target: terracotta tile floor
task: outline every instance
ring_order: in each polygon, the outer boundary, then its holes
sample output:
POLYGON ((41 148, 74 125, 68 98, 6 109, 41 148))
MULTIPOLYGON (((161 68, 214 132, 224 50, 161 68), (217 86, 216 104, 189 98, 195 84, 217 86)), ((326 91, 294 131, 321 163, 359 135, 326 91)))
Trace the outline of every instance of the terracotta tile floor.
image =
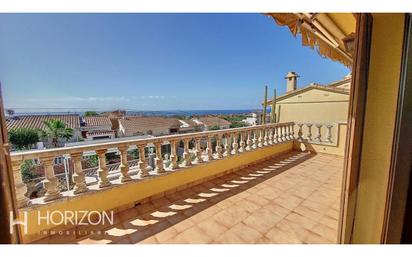
MULTIPOLYGON (((116 225, 104 228, 98 227, 104 233, 84 236, 75 233, 65 236, 53 236, 38 242, 39 243, 146 243, 336 243, 343 158, 335 156, 322 154, 313 155, 299 152, 292 152, 256 165, 167 196, 119 213, 115 218, 116 225)), ((80 228, 87 230, 91 228, 80 228)))

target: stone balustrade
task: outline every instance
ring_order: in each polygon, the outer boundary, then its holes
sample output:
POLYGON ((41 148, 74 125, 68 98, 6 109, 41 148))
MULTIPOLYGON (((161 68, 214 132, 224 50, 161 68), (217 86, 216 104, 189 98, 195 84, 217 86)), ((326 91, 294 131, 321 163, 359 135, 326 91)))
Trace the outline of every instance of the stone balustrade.
MULTIPOLYGON (((266 147, 295 139, 295 122, 288 122, 212 131, 173 135, 142 139, 134 139, 96 144, 66 147, 62 148, 19 152, 12 153, 11 156, 15 182, 17 203, 20 208, 28 205, 32 201, 25 196, 27 189, 26 185, 23 181, 21 173, 21 167, 24 161, 36 159, 44 166, 45 170, 43 183, 45 191, 45 196, 37 199, 44 203, 64 197, 74 197, 85 193, 93 187, 93 190, 103 190, 114 185, 124 184, 154 176, 166 174, 173 171, 194 165, 202 165, 202 163, 227 158, 260 148, 266 147), (53 160, 60 156, 70 156, 74 164, 71 181, 74 185, 72 190, 68 190, 63 194, 58 189, 59 182, 53 168, 53 160), (98 157, 97 184, 89 185, 86 181, 86 173, 82 166, 82 159, 85 153, 94 152, 98 157), (109 165, 105 162, 109 149, 116 149, 120 157, 120 164, 118 168, 119 175, 115 182, 110 179, 109 165), (128 163, 128 150, 137 148, 138 158, 137 165, 132 167, 137 170, 131 171, 130 160, 128 163), (154 161, 149 163, 148 147, 155 153, 154 161), (169 150, 165 161, 164 145, 167 145, 169 150), (179 147, 184 151, 178 151, 179 147)), ((322 141, 320 131, 314 139, 322 141)))
POLYGON ((302 141, 306 141, 312 144, 328 145, 335 146, 337 145, 338 123, 330 123, 308 122, 296 122, 295 127, 297 127, 297 132, 292 131, 292 133, 296 139, 302 141))

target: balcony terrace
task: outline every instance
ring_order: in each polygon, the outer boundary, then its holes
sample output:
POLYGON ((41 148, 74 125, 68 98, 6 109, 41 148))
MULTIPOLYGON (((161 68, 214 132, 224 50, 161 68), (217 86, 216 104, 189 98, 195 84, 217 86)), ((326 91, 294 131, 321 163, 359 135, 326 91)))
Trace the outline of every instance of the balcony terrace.
POLYGON ((160 137, 36 151, 13 153, 12 158, 15 180, 16 196, 19 206, 19 219, 27 214, 29 233, 22 235, 23 242, 46 243, 317 243, 336 243, 343 160, 340 156, 322 153, 327 152, 335 153, 341 146, 343 131, 340 124, 317 124, 317 133, 312 140, 311 124, 297 124, 290 122, 241 128, 160 137), (46 212, 67 211, 114 211, 114 224, 85 225, 67 224, 57 226, 44 222, 37 222, 39 213, 44 216, 46 212), (25 195, 26 186, 22 180, 20 170, 22 162, 37 157, 43 164, 45 171, 44 187, 46 192, 42 198, 29 199, 25 195), (73 189, 61 192, 58 188, 59 181, 53 172, 53 158, 68 154, 75 164, 72 176, 73 189), (98 155, 99 166, 96 172, 96 183, 87 183, 82 163, 83 153, 93 151, 98 155), (122 158, 118 170, 109 172, 106 162, 106 152, 114 147, 122 158), (133 146, 138 149, 139 155, 138 161, 128 161, 128 150, 133 146), (156 157, 150 166, 147 157, 147 147, 154 147, 156 157), (170 158, 166 161, 162 145, 170 145, 170 158), (322 137, 322 128, 326 129, 326 137, 322 137), (303 137, 303 126, 308 127, 303 137), (179 153, 179 144, 184 152, 179 153))

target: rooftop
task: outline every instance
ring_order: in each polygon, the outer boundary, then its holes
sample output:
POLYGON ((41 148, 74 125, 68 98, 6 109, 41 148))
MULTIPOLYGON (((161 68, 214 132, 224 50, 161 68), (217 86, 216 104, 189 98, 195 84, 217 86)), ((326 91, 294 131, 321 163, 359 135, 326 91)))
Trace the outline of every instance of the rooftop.
POLYGON ((208 117, 201 117, 194 119, 195 123, 197 121, 199 121, 205 125, 208 126, 225 126, 230 125, 232 124, 228 121, 224 119, 218 117, 210 116, 208 117))
POLYGON ((36 243, 100 243, 104 244, 119 243, 336 243, 343 158, 326 154, 313 154, 301 152, 290 152, 246 168, 213 179, 203 183, 150 201, 115 215, 115 225, 103 227, 79 227, 66 231, 69 234, 52 236, 41 240, 36 243), (82 231, 103 231, 103 233, 85 236, 82 231))
POLYGON ((9 129, 24 128, 45 129, 44 121, 49 121, 55 119, 60 120, 64 122, 68 128, 77 129, 80 127, 79 115, 75 114, 68 114, 64 115, 29 115, 17 116, 11 117, 7 119, 7 130, 11 130, 9 129))
POLYGON ((88 127, 103 126, 107 126, 111 127, 112 125, 112 124, 109 117, 105 116, 85 116, 83 118, 85 122, 85 126, 88 127))

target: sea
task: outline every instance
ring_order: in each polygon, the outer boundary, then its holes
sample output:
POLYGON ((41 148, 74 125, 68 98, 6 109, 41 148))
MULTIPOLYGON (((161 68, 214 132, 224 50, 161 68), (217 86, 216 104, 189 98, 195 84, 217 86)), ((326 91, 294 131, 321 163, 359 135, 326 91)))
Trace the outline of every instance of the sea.
MULTIPOLYGON (((245 114, 249 114, 258 110, 254 109, 247 109, 225 110, 215 110, 175 110, 155 111, 151 111, 143 110, 145 111, 133 110, 126 110, 127 115, 136 116, 142 115, 145 116, 173 116, 177 115, 182 116, 193 116, 216 115, 226 115, 245 114)), ((15 111, 15 115, 44 115, 73 114, 84 115, 85 111, 51 111, 27 112, 23 112, 15 111)), ((95 111, 98 113, 101 113, 105 111, 95 111)))

